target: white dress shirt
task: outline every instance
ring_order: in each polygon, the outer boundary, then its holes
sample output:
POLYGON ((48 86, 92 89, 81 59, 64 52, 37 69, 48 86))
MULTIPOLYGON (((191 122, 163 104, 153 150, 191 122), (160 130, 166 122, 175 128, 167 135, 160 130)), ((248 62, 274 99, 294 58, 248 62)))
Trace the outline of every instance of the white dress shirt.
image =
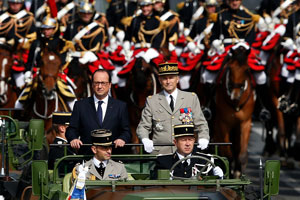
POLYGON ((171 94, 167 93, 164 89, 163 91, 167 101, 170 106, 170 104, 171 100, 170 95, 172 95, 174 103, 174 108, 175 108, 177 96, 178 96, 178 89, 176 88, 171 94))
POLYGON ((106 161, 108 160, 100 161, 94 157, 93 158, 93 162, 95 166, 99 168, 100 166, 101 161, 103 164, 104 169, 105 168, 107 164, 108 161, 106 161))

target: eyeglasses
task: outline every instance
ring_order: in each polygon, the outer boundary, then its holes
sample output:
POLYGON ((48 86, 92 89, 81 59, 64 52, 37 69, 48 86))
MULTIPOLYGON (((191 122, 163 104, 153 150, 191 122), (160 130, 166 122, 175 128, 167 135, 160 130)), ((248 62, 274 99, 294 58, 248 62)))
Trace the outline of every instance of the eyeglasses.
POLYGON ((92 83, 96 86, 101 86, 99 85, 106 86, 110 83, 108 82, 94 82, 92 83))

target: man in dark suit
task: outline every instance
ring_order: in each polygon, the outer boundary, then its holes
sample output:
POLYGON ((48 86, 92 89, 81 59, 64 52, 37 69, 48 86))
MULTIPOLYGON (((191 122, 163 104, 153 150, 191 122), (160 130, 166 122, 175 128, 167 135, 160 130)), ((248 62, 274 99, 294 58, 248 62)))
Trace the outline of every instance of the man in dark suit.
POLYGON ((105 69, 97 69, 92 76, 92 87, 94 92, 93 96, 77 101, 74 106, 68 129, 66 134, 67 138, 70 143, 72 148, 79 149, 79 154, 92 154, 92 153, 89 147, 82 147, 82 144, 91 144, 91 131, 97 129, 107 129, 112 131, 112 137, 114 145, 113 153, 117 154, 120 153, 125 153, 124 148, 117 148, 120 147, 124 147, 124 144, 131 141, 131 133, 129 125, 128 112, 126 103, 112 98, 108 94, 111 87, 111 76, 105 69))
MULTIPOLYGON (((174 143, 177 149, 175 153, 171 154, 161 155, 158 156, 156 166, 154 172, 156 177, 157 169, 171 169, 174 164, 178 161, 188 156, 193 156, 193 155, 205 157, 212 161, 210 154, 195 153, 194 148, 195 139, 194 130, 194 125, 190 124, 182 124, 174 126, 174 143)), ((173 176, 178 177, 189 178, 193 176, 196 176, 198 171, 205 165, 206 161, 201 159, 197 159, 193 158, 194 159, 187 159, 177 165, 172 172, 171 172, 173 176)), ((223 179, 223 172, 221 168, 217 166, 213 169, 210 165, 205 169, 204 174, 209 175, 216 175, 223 179)))

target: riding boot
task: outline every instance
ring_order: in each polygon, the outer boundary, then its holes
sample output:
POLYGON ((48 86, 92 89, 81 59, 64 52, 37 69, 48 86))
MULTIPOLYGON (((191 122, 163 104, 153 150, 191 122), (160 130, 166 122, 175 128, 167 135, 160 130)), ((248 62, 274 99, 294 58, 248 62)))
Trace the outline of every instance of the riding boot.
POLYGON ((262 108, 260 112, 259 117, 260 121, 261 121, 265 122, 270 120, 271 119, 271 115, 270 111, 265 107, 268 105, 270 105, 271 100, 269 92, 269 88, 268 88, 267 84, 262 84, 264 85, 257 85, 256 88, 257 97, 259 101, 262 108))
POLYGON ((205 83, 204 88, 204 92, 205 100, 203 102, 202 107, 203 107, 202 111, 204 116, 205 116, 206 120, 210 120, 212 117, 212 113, 210 107, 212 96, 214 95, 215 91, 215 85, 212 83, 205 83))
POLYGON ((295 80, 295 81, 292 87, 290 96, 289 101, 290 104, 289 105, 288 112, 291 114, 296 113, 298 110, 298 103, 300 87, 300 82, 299 80, 295 80))

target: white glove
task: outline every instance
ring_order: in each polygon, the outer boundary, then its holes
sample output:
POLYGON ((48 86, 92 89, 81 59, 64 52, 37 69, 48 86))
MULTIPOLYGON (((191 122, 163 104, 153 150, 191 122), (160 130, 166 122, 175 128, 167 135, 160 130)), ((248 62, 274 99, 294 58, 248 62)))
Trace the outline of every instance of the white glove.
POLYGON ((189 35, 190 31, 190 29, 186 28, 185 28, 183 32, 184 36, 187 37, 189 35))
POLYGON ((202 150, 206 149, 208 146, 209 140, 204 138, 200 138, 199 140, 198 138, 198 146, 196 146, 202 150))
POLYGON ((116 38, 114 37, 113 36, 110 40, 110 43, 107 49, 109 52, 114 52, 117 48, 118 47, 116 42, 116 38))
POLYGON ((274 31, 274 32, 280 34, 278 35, 283 36, 285 33, 286 29, 284 25, 281 25, 277 27, 274 31))
POLYGON ((200 52, 200 50, 199 50, 194 42, 189 42, 187 45, 189 51, 193 53, 194 54, 199 54, 200 52))
POLYGON ((159 53, 153 48, 149 48, 143 56, 142 55, 143 59, 147 62, 145 63, 150 63, 150 61, 154 58, 158 57, 159 55, 159 53))
POLYGON ((113 34, 114 30, 114 27, 110 26, 108 29, 108 34, 109 38, 111 38, 113 34))
POLYGON ((79 58, 79 62, 82 64, 85 64, 89 62, 93 62, 97 60, 98 59, 96 55, 92 52, 90 51, 86 51, 88 52, 85 52, 82 58, 79 58))
POLYGON ((154 149, 153 145, 153 141, 148 138, 144 138, 143 137, 142 142, 144 146, 144 150, 148 153, 151 153, 154 149))
POLYGON ((118 31, 116 35, 117 38, 120 43, 122 44, 124 40, 125 36, 125 32, 123 31, 118 31))
POLYGON ((26 71, 24 75, 24 79, 25 83, 30 83, 32 80, 32 75, 31 71, 26 71))
POLYGON ((221 168, 217 166, 214 168, 213 169, 213 175, 218 176, 221 178, 223 178, 224 174, 221 168))

